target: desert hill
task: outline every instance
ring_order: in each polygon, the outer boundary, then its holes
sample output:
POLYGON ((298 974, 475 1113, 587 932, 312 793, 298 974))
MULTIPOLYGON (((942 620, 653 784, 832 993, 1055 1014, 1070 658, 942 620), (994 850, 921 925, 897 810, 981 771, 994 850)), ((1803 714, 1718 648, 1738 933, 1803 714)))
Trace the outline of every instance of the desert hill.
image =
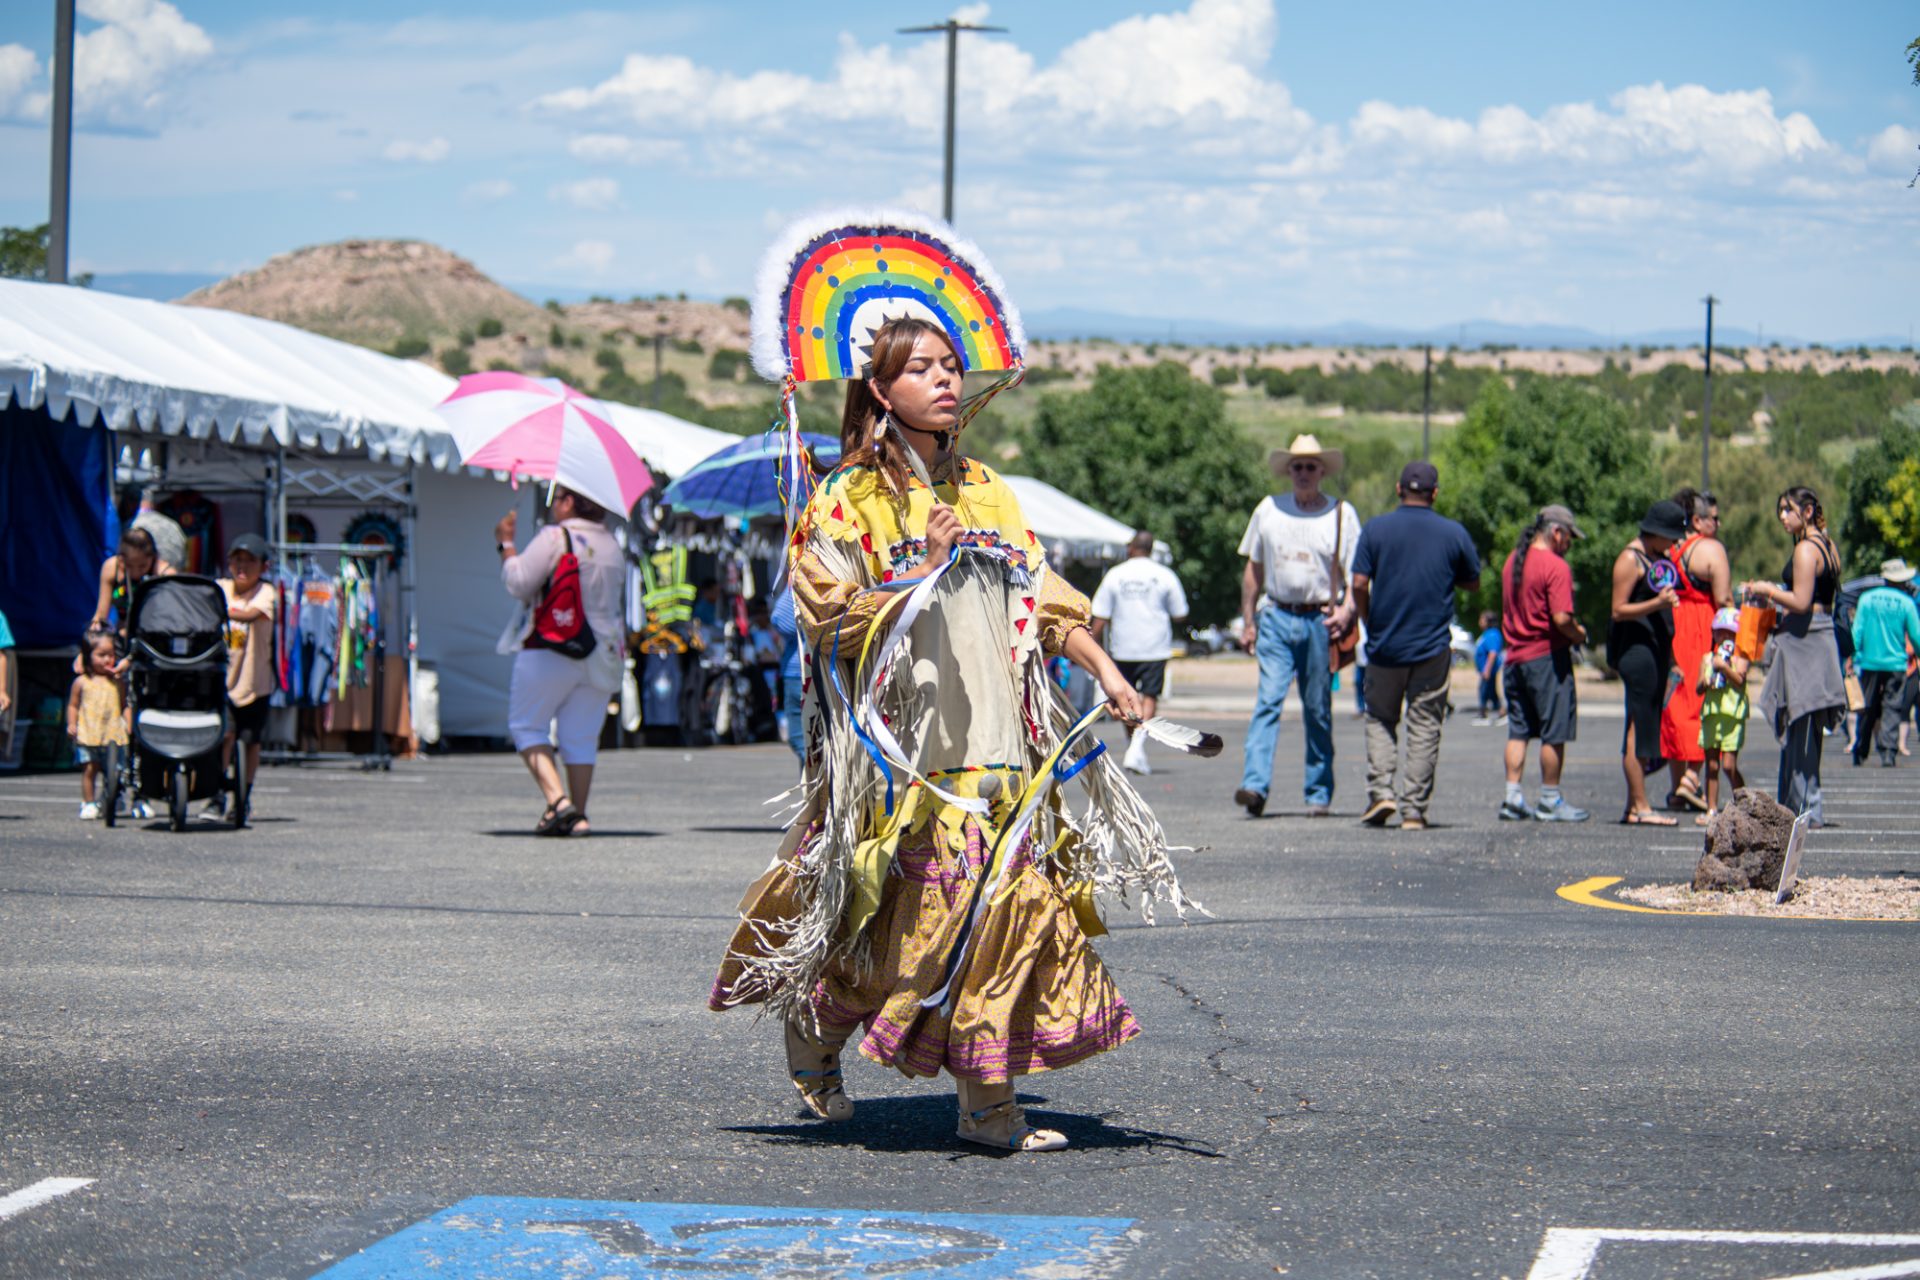
POLYGON ((526 328, 541 321, 540 308, 494 282, 470 262, 434 245, 416 241, 354 240, 299 249, 181 298, 183 304, 220 308, 268 318, 370 347, 390 349, 405 341, 433 344, 464 331, 474 331, 487 320, 526 328))

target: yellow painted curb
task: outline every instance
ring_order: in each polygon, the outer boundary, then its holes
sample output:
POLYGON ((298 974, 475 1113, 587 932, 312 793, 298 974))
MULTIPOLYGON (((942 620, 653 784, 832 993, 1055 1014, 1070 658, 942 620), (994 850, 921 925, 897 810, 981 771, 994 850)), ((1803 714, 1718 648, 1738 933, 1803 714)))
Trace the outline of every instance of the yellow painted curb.
POLYGON ((1556 890, 1557 896, 1579 905, 1626 912, 1692 917, 1712 917, 1750 920, 1761 919, 1824 920, 1872 923, 1920 923, 1920 921, 1869 917, 1845 917, 1794 915, 1736 915, 1720 912, 1685 911, 1650 907, 1623 902, 1599 896, 1600 892, 1623 882, 1624 876, 1594 876, 1578 882, 1562 886, 1556 890))
POLYGON ((1594 876, 1579 882, 1563 886, 1556 891, 1558 896, 1576 904, 1613 910, 1639 913, 1684 916, 1699 916, 1716 915, 1722 913, 1683 911, 1655 908, 1622 902, 1597 896, 1600 891, 1622 882, 1625 877, 1613 876, 1594 876))

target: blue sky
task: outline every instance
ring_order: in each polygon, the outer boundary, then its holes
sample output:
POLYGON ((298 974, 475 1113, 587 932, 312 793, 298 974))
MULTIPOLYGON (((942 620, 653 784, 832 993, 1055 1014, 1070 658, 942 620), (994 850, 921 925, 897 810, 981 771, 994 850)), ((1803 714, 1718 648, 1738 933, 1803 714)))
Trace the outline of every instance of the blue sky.
MULTIPOLYGON (((1819 339, 1909 334, 1920 306, 1920 97, 1902 57, 1920 27, 1913 5, 1615 4, 1603 8, 1511 3, 1307 5, 1275 0, 1188 0, 1183 5, 969 4, 957 12, 1013 30, 968 38, 963 53, 957 224, 991 254, 1019 304, 1284 326, 1343 320, 1430 327, 1476 318, 1583 325, 1603 333, 1689 326, 1709 289, 1725 300, 1722 323, 1819 339)), ((492 2, 82 0, 73 247, 80 268, 231 272, 301 245, 356 236, 407 236, 443 243, 498 279, 632 293, 746 294, 761 250, 787 220, 823 206, 891 204, 938 210, 941 47, 893 29, 945 17, 940 5, 751 3, 547 9, 492 2)), ((0 223, 44 219, 51 0, 13 0, 0 23, 0 223)))

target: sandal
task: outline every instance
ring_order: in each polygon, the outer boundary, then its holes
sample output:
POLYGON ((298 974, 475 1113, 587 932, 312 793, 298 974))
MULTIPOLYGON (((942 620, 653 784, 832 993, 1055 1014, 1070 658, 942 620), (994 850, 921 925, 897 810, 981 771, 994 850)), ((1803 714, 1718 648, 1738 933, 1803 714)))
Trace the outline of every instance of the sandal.
POLYGON ((1707 806, 1703 798, 1698 794, 1682 787, 1669 792, 1666 802, 1667 810, 1692 810, 1696 812, 1707 812, 1707 806))
POLYGON ((1678 825, 1677 819, 1662 815, 1650 808, 1637 811, 1629 809, 1623 814, 1620 825, 1651 825, 1665 827, 1673 827, 1678 825))
POLYGON ((785 1024, 785 1045, 790 1077, 808 1111, 817 1118, 834 1122, 849 1120, 854 1113, 853 1104, 844 1091, 839 1059, 839 1044, 828 1045, 808 1039, 790 1019, 785 1024))
POLYGON ((535 829, 535 835, 541 837, 554 837, 568 835, 584 816, 567 800, 563 799, 556 805, 549 805, 535 829))
POLYGON ((1065 1149, 1069 1144, 1067 1138, 1057 1131, 1035 1128, 1027 1123, 1024 1110, 1014 1097, 1012 1084, 988 1085, 963 1079, 957 1079, 960 1113, 957 1134, 962 1140, 999 1150, 1041 1152, 1065 1149), (984 1103, 1001 1092, 1005 1097, 976 1109, 974 1103, 984 1103))

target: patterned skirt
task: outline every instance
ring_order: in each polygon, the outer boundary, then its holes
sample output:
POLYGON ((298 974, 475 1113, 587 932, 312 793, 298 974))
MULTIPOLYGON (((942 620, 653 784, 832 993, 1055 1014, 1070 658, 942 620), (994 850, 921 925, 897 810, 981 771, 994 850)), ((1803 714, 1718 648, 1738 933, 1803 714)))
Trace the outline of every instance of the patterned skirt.
MULTIPOLYGON (((865 1057, 911 1076, 932 1077, 944 1069, 956 1076, 991 1084, 1072 1064, 1138 1036, 1140 1027, 1083 932, 1061 888, 1021 852, 1009 868, 1013 887, 985 913, 968 967, 945 1007, 921 1008, 920 1001, 941 988, 948 958, 971 910, 975 884, 990 853, 979 828, 969 819, 953 842, 938 839, 937 826, 898 852, 870 925, 870 954, 863 960, 844 953, 815 986, 810 1005, 830 1040, 867 1028, 858 1048, 865 1057)), ((761 925, 793 916, 797 885, 784 866, 764 883, 742 914, 761 925)), ((744 922, 734 936, 710 999, 711 1008, 724 1009, 741 970, 737 955, 755 949, 756 930, 744 922)))

